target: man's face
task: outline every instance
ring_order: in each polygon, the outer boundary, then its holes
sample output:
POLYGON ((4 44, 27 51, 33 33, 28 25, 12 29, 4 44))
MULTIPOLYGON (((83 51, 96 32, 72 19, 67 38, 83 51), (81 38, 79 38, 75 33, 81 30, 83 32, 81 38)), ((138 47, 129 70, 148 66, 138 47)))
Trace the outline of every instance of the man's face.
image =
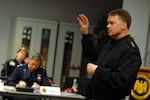
POLYGON ((109 36, 113 38, 118 38, 126 27, 126 23, 122 21, 118 15, 112 16, 113 15, 108 16, 107 23, 108 23, 107 26, 108 37, 109 36))
POLYGON ((30 71, 35 71, 39 66, 40 68, 41 62, 41 60, 30 59, 29 63, 30 69, 30 71))
POLYGON ((16 56, 16 58, 22 61, 26 58, 26 54, 27 55, 25 51, 22 50, 18 52, 16 56))

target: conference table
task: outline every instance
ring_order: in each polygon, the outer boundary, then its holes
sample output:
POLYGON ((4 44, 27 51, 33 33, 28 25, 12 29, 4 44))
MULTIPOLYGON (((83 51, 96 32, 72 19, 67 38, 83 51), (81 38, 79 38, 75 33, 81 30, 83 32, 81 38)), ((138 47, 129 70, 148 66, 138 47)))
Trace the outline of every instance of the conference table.
MULTIPOLYGON (((39 92, 34 93, 36 92, 28 92, 16 91, 4 90, 0 90, 0 96, 15 96, 20 97, 24 96, 25 97, 36 98, 49 99, 54 100, 52 99, 63 100, 85 100, 85 96, 79 95, 81 94, 69 93, 61 92, 60 95, 45 94, 42 94, 39 92)), ((7 80, 8 77, 6 77, 0 76, 0 79, 4 81, 7 80)))
POLYGON ((0 95, 3 96, 16 96, 20 97, 25 96, 23 97, 37 98, 51 99, 54 100, 52 99, 63 100, 85 100, 85 97, 79 94, 70 93, 66 93, 62 92, 61 93, 60 95, 54 95, 42 94, 38 92, 36 93, 32 92, 28 92, 14 91, 0 90, 0 95))

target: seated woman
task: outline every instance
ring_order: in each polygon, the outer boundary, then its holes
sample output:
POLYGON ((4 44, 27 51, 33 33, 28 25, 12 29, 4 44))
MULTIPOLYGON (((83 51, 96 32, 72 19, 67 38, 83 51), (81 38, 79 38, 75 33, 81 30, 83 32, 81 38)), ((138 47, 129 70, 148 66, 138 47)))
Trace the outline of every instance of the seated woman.
POLYGON ((3 66, 1 73, 1 76, 5 76, 9 77, 12 73, 17 65, 24 64, 25 62, 24 61, 28 56, 28 51, 25 47, 21 47, 17 52, 16 57, 13 59, 8 60, 3 64, 4 68, 3 66))

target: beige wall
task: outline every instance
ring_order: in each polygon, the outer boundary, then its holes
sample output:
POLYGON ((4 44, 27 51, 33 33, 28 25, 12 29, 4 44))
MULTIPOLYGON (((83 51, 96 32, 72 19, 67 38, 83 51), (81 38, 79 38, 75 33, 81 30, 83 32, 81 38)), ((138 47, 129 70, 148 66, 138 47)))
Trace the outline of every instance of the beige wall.
MULTIPOLYGON (((1 0, 0 3, 0 65, 6 61, 6 59, 9 59, 7 54, 8 54, 9 49, 11 49, 9 46, 9 41, 11 37, 10 38, 11 29, 12 17, 15 16, 27 17, 40 19, 53 20, 61 21, 66 22, 77 23, 76 21, 76 17, 79 13, 83 13, 87 15, 90 19, 90 22, 93 24, 97 24, 98 19, 101 14, 101 11, 107 12, 109 10, 113 8, 116 8, 118 5, 122 6, 122 0, 117 0, 117 3, 112 0, 111 1, 107 0, 102 0, 104 1, 98 0, 93 0, 95 1, 89 0, 80 0, 74 0, 76 1, 68 0, 1 0), (108 5, 108 1, 110 2, 108 5)), ((0 68, 1 70, 1 65, 0 68)))
POLYGON ((150 66, 150 59, 147 60, 147 63, 145 62, 148 57, 145 58, 146 54, 147 55, 146 51, 148 50, 149 51, 150 49, 147 48, 150 48, 148 44, 147 46, 147 41, 149 40, 148 38, 149 30, 149 26, 150 10, 150 0, 124 0, 123 4, 123 8, 127 10, 131 13, 132 19, 132 24, 130 29, 130 33, 133 37, 134 35, 135 40, 137 43, 140 49, 141 54, 142 58, 142 64, 145 66, 150 66))

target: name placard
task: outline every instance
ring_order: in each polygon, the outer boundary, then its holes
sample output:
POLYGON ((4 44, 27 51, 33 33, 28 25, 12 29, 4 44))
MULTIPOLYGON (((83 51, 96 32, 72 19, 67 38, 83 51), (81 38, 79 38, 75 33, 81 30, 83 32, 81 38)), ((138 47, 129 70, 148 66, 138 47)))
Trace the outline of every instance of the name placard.
POLYGON ((60 95, 61 93, 60 87, 56 87, 48 86, 40 86, 40 93, 43 94, 57 95, 60 95))

